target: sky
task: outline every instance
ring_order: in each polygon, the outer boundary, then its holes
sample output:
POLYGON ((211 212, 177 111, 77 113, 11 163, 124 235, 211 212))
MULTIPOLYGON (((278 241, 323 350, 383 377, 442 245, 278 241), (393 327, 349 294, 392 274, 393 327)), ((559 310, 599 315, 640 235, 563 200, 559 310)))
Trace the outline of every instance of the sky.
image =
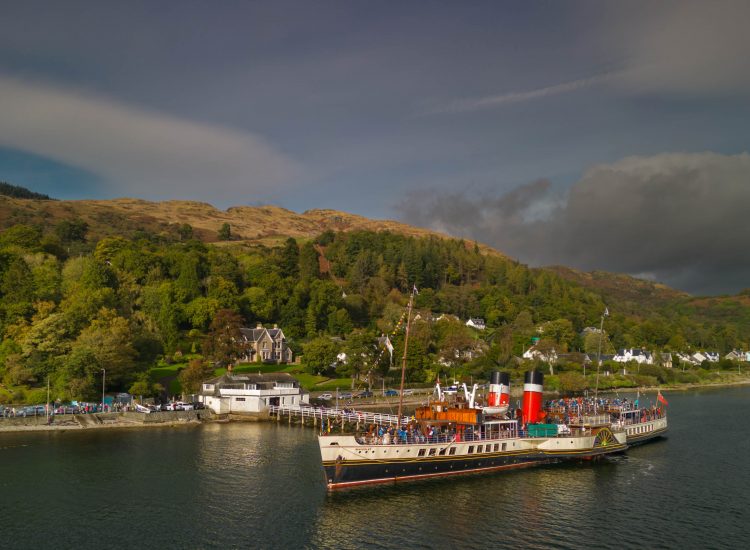
POLYGON ((624 272, 698 294, 733 293, 750 286, 750 225, 745 214, 750 207, 750 32, 750 3, 718 0, 699 2, 516 1, 468 2, 255 1, 0 2, 0 179, 63 199, 145 198, 205 201, 219 207, 272 203, 299 212, 314 208, 331 208, 375 218, 392 218, 488 244, 525 263, 624 272))

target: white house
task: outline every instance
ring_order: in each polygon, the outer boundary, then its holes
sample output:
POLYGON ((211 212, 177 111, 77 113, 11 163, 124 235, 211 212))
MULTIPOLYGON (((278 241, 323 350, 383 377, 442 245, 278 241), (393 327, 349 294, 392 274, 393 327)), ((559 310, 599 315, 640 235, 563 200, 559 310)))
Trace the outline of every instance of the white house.
POLYGON ((287 405, 292 406, 309 403, 309 393, 305 392, 294 377, 287 373, 275 373, 261 374, 241 373, 237 374, 227 373, 222 376, 205 381, 202 385, 199 400, 216 413, 255 413, 267 410, 270 405, 287 405))
POLYGON ((725 359, 732 360, 730 361, 750 362, 750 352, 739 350, 733 350, 725 355, 725 359))
POLYGON ((620 349, 616 355, 611 359, 616 362, 627 363, 627 362, 634 361, 640 364, 654 364, 653 354, 651 352, 640 349, 632 348, 630 349, 620 349))
POLYGON ((484 319, 480 318, 471 318, 466 322, 466 326, 467 326, 480 330, 485 330, 486 328, 485 322, 484 319))
POLYGON ((715 363, 720 361, 720 354, 717 352, 704 352, 704 353, 706 357, 709 362, 715 363))
POLYGON ((680 352, 675 354, 680 361, 680 362, 693 365, 698 364, 691 354, 685 353, 680 352))
POLYGON ((557 353, 555 349, 551 349, 547 351, 544 351, 537 349, 537 346, 533 346, 527 350, 523 354, 523 358, 531 360, 537 360, 549 363, 553 363, 557 362, 558 358, 557 353))

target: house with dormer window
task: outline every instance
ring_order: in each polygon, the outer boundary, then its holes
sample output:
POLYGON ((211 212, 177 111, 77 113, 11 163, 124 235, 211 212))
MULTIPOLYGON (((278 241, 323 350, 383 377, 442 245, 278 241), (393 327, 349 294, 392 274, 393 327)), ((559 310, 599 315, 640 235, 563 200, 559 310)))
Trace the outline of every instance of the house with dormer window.
POLYGON ((244 352, 240 360, 247 362, 282 363, 291 363, 293 360, 293 352, 289 346, 282 330, 276 325, 271 328, 265 328, 259 323, 254 329, 246 328, 240 328, 244 348, 244 352))

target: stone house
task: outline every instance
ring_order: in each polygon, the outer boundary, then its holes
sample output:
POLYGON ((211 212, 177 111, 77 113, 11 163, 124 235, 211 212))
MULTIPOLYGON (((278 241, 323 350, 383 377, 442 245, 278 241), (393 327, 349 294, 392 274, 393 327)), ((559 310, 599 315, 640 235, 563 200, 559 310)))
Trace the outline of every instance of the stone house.
POLYGON ((265 328, 259 323, 254 329, 246 328, 241 328, 242 340, 244 347, 244 352, 240 359, 241 361, 252 362, 259 361, 267 363, 291 363, 293 360, 293 351, 289 347, 283 331, 276 325, 271 328, 265 328))

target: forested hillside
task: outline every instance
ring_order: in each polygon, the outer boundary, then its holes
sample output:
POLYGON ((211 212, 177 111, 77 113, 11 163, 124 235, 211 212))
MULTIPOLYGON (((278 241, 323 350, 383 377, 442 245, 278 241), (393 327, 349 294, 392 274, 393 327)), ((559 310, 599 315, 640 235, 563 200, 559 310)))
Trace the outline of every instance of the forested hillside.
POLYGON ((47 227, 19 224, 0 232, 0 360, 1 398, 8 401, 49 380, 58 399, 94 398, 100 390, 101 369, 105 369, 111 390, 127 390, 135 383, 152 384, 145 373, 158 362, 186 356, 214 361, 231 360, 232 354, 216 354, 217 319, 233 319, 246 326, 277 323, 284 331, 296 353, 305 352, 304 366, 312 373, 334 369, 339 376, 362 375, 373 369, 388 374, 388 354, 373 346, 378 335, 392 333, 398 358, 403 339, 398 329, 411 288, 418 287, 408 372, 410 381, 432 381, 438 372, 454 372, 458 368, 479 376, 511 362, 536 337, 560 351, 592 350, 592 342, 580 337, 583 327, 598 325, 606 304, 611 314, 606 321, 606 347, 644 346, 652 350, 708 349, 722 351, 746 346, 750 339, 747 297, 739 297, 730 305, 702 302, 679 294, 652 307, 635 309, 630 301, 609 294, 606 303, 601 294, 544 269, 532 269, 496 254, 486 254, 474 243, 435 237, 417 237, 382 231, 324 232, 314 239, 287 239, 275 247, 227 241, 218 246, 193 239, 190 226, 172 237, 141 230, 128 237, 92 238, 86 221, 70 217, 47 227), (485 318, 488 329, 479 333, 463 324, 470 317, 485 318), (335 355, 343 349, 353 359, 334 368, 335 355), (452 316, 434 320, 440 313, 452 316))

